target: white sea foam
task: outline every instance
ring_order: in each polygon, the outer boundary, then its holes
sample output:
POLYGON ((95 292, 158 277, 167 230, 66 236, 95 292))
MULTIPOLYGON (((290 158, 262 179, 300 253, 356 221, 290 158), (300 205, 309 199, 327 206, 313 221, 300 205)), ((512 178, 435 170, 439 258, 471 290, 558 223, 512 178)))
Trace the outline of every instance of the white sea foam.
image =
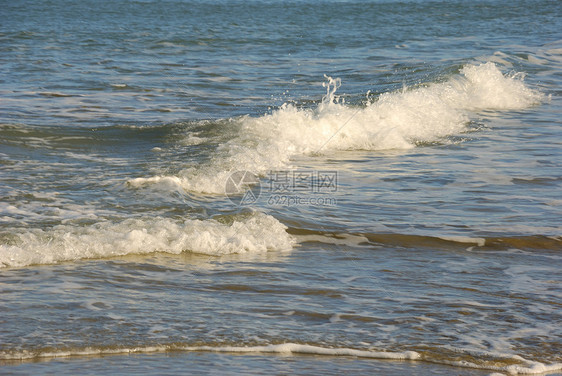
POLYGON ((295 237, 299 243, 310 242, 318 242, 326 244, 342 245, 357 246, 369 243, 369 241, 367 237, 357 235, 345 234, 341 233, 334 236, 318 235, 295 235, 295 237))
POLYGON ((49 230, 31 229, 21 233, 12 234, 9 242, 0 245, 0 267, 18 267, 36 264, 50 264, 65 261, 89 258, 97 258, 157 252, 164 252, 177 254, 186 251, 217 256, 236 253, 254 253, 275 250, 279 251, 292 249, 295 241, 286 231, 286 227, 273 217, 255 211, 251 216, 235 220, 228 224, 213 220, 175 220, 163 218, 143 219, 128 219, 118 223, 108 222, 100 222, 90 226, 58 225, 49 230))
POLYGON ((483 369, 508 373, 508 374, 513 375, 543 374, 549 372, 553 372, 562 370, 562 363, 546 364, 539 362, 527 360, 519 356, 513 356, 510 358, 523 364, 516 364, 501 366, 477 364, 469 361, 448 361, 444 360, 440 363, 466 368, 483 369))
POLYGON ((61 357, 133 353, 147 353, 173 351, 190 351, 213 352, 238 353, 265 353, 288 354, 307 354, 337 356, 350 356, 366 358, 406 360, 415 360, 420 359, 420 354, 414 351, 394 352, 389 352, 362 350, 347 348, 328 348, 304 344, 286 343, 285 344, 257 346, 224 346, 220 347, 210 346, 184 346, 180 345, 164 346, 153 346, 126 348, 104 349, 87 348, 73 351, 47 352, 40 354, 24 352, 16 354, 8 354, 0 352, 0 359, 29 359, 38 357, 45 358, 57 358, 61 357))
POLYGON ((340 150, 375 150, 411 148, 420 142, 431 142, 462 132, 473 114, 485 110, 520 110, 538 103, 543 99, 541 94, 526 87, 520 74, 504 75, 493 62, 479 65, 467 65, 455 76, 446 81, 383 94, 363 107, 351 107, 338 101, 335 93, 340 81, 329 79, 325 99, 314 109, 302 109, 288 103, 270 114, 255 118, 246 116, 233 120, 235 126, 230 140, 220 145, 210 163, 197 168, 187 168, 172 176, 141 177, 129 181, 129 185, 137 188, 149 185, 169 189, 171 184, 188 191, 213 194, 223 194, 225 183, 232 171, 241 170, 262 174, 270 170, 288 168, 291 157, 340 150))
MULTIPOLYGON (((34 352, 25 351, 17 352, 0 352, 0 360, 20 360, 42 358, 59 358, 75 356, 97 356, 123 354, 133 354, 164 353, 170 351, 205 352, 235 353, 242 354, 276 354, 285 355, 302 354, 326 356, 347 356, 361 358, 420 361, 426 361, 437 364, 452 365, 457 367, 487 370, 515 375, 542 374, 562 370, 562 363, 545 364, 540 362, 528 360, 516 355, 504 356, 512 362, 517 362, 521 364, 498 365, 494 363, 476 363, 469 361, 459 361, 441 357, 434 359, 430 356, 414 351, 385 351, 363 350, 343 347, 339 348, 324 347, 305 344, 284 343, 280 344, 255 346, 192 346, 179 344, 169 345, 114 348, 88 348, 60 351, 34 352)), ((494 357, 494 354, 482 354, 486 358, 490 356, 494 357)))
POLYGON ((189 351, 208 351, 223 352, 246 353, 266 353, 289 354, 307 354, 331 356, 350 356, 364 358, 389 359, 400 360, 424 360, 436 363, 449 364, 465 368, 485 369, 506 372, 513 375, 524 374, 537 374, 562 370, 562 363, 559 363, 547 365, 539 362, 528 360, 516 355, 510 357, 510 358, 523 364, 518 365, 514 364, 504 366, 482 365, 464 361, 449 361, 442 359, 438 360, 427 358, 423 355, 415 351, 391 352, 386 352, 367 350, 362 350, 347 348, 328 348, 304 344, 286 343, 281 344, 262 346, 240 347, 234 346, 214 347, 208 346, 186 347, 181 349, 189 351))
POLYGON ((347 348, 328 348, 304 344, 288 343, 260 346, 231 346, 217 347, 205 346, 185 347, 184 350, 191 351, 207 351, 222 352, 245 353, 267 353, 290 354, 307 354, 337 356, 350 356, 366 358, 388 359, 407 360, 416 360, 421 358, 420 354, 414 351, 394 352, 386 352, 366 350, 362 350, 347 348))
POLYGON ((462 236, 441 236, 438 238, 448 241, 456 242, 461 243, 475 244, 480 247, 484 247, 486 240, 485 238, 478 238, 462 236))

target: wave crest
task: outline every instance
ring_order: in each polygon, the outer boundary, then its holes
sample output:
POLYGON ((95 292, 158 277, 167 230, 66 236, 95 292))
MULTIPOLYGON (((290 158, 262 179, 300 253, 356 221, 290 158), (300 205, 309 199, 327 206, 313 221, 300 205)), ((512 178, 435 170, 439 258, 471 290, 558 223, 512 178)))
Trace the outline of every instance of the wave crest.
POLYGON ((291 157, 339 150, 377 150, 413 148, 417 143, 432 142, 463 132, 472 115, 485 110, 520 110, 539 103, 543 98, 542 94, 527 87, 524 83, 522 74, 504 75, 493 62, 477 65, 468 65, 462 68, 459 74, 446 81, 383 94, 363 107, 353 107, 339 101, 336 93, 340 80, 328 77, 326 96, 315 109, 302 109, 290 104, 285 104, 271 113, 256 118, 245 116, 234 120, 234 128, 231 139, 221 144, 209 163, 198 168, 190 167, 182 170, 174 176, 155 176, 132 179, 127 182, 131 187, 157 186, 164 189, 181 189, 194 192, 212 194, 223 194, 225 181, 233 170, 245 170, 259 175, 274 169, 289 168, 291 157))
POLYGON ((48 264, 81 259, 111 257, 132 254, 144 254, 159 252, 178 254, 185 251, 216 256, 237 253, 254 253, 274 250, 279 251, 290 250, 295 242, 294 238, 286 232, 286 227, 272 216, 254 211, 251 215, 240 218, 236 217, 227 222, 213 219, 209 220, 184 219, 179 221, 165 218, 141 219, 128 219, 118 223, 107 221, 84 227, 68 225, 60 225, 48 230, 34 229, 11 235, 13 239, 7 244, 0 244, 0 267, 18 267, 36 264, 48 264))

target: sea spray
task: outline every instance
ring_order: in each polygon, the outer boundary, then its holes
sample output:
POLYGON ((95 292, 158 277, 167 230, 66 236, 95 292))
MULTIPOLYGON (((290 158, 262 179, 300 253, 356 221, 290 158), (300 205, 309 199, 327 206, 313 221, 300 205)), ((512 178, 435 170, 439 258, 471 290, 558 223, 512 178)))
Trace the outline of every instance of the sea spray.
POLYGON ((224 194, 225 182, 234 170, 244 170, 259 175, 274 169, 290 168, 290 159, 295 156, 322 153, 338 150, 377 150, 413 148, 418 143, 433 142, 465 131, 470 118, 482 111, 525 109, 541 101, 542 95, 526 86, 519 74, 507 75, 502 73, 493 62, 477 65, 467 65, 456 75, 445 81, 383 94, 363 107, 348 106, 335 94, 341 84, 341 80, 327 77, 326 94, 315 109, 303 109, 291 104, 285 104, 271 113, 258 117, 244 116, 233 120, 235 126, 230 139, 220 145, 210 162, 198 167, 187 167, 173 176, 160 175, 130 179, 127 183, 130 187, 137 188, 151 186, 167 190, 183 190, 207 194, 224 194))
POLYGON ((254 253, 270 251, 285 251, 291 249, 295 241, 286 231, 286 226, 271 216, 257 212, 237 214, 228 220, 220 219, 198 220, 192 219, 176 220, 165 218, 149 218, 127 219, 120 222, 104 221, 88 226, 59 225, 49 229, 28 229, 20 233, 14 232, 11 236, 11 240, 0 245, 0 267, 18 267, 36 264, 49 264, 82 259, 111 257, 132 254, 144 254, 159 252, 178 254, 185 251, 216 256, 237 253, 254 253))

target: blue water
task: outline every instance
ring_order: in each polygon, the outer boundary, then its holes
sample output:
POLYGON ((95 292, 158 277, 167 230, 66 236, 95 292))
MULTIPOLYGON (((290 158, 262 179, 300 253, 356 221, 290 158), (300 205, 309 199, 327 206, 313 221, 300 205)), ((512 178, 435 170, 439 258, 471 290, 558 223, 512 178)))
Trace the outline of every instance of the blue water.
POLYGON ((0 373, 134 373, 309 374, 553 374, 561 371, 562 237, 562 99, 562 9, 558 1, 194 1, 51 1, 39 2, 10 1, 0 6, 0 373))

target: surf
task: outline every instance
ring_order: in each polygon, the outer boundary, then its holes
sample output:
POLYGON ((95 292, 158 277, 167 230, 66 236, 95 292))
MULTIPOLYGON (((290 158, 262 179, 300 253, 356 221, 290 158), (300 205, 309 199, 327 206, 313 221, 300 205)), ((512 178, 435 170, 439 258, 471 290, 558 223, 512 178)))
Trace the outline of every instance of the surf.
MULTIPOLYGON (((163 190, 178 190, 213 195, 224 194, 225 182, 233 171, 244 170, 260 176, 271 170, 290 169, 292 159, 302 155, 321 156, 335 151, 358 150, 374 151, 415 148, 420 145, 444 140, 467 131, 469 122, 484 111, 506 111, 523 110, 541 103, 544 99, 544 95, 524 84, 524 75, 520 73, 503 73, 495 63, 489 62, 476 65, 468 64, 461 68, 458 73, 443 81, 426 83, 396 91, 370 96, 362 106, 347 105, 337 93, 342 81, 336 78, 326 77, 326 93, 321 101, 314 108, 303 108, 291 103, 286 103, 270 113, 258 117, 244 116, 223 121, 224 128, 229 137, 220 141, 209 162, 197 166, 189 165, 172 175, 162 174, 132 178, 126 182, 128 187, 136 189, 150 187, 163 190)), ((188 133, 184 136, 187 144, 195 136, 188 133)), ((214 141, 197 138, 198 143, 214 141)))

